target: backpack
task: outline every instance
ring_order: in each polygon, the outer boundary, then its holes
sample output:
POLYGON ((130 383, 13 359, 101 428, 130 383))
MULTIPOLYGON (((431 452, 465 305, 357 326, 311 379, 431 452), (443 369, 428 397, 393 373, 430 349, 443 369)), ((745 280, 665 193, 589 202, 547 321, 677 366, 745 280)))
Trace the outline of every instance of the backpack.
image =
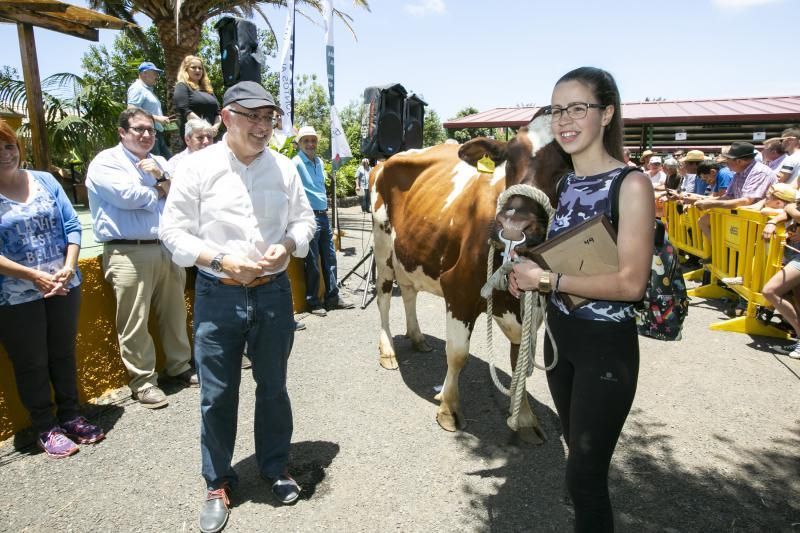
MULTIPOLYGON (((667 238, 665 225, 660 220, 656 220, 651 274, 642 300, 634 305, 638 332, 641 335, 665 341, 680 340, 682 325, 688 313, 689 301, 683 276, 679 267, 678 254, 667 238)), ((619 215, 619 191, 623 180, 631 171, 642 171, 636 167, 628 167, 612 180, 608 196, 612 218, 611 222, 616 231, 619 215)))

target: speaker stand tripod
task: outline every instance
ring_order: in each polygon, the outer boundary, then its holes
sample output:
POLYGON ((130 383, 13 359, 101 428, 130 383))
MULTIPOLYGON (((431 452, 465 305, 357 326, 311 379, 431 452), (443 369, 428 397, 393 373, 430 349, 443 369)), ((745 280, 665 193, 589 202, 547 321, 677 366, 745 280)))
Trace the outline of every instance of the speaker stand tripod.
POLYGON ((354 275, 362 280, 356 292, 363 287, 363 292, 360 309, 364 309, 368 304, 368 296, 371 290, 375 290, 375 260, 373 248, 371 245, 369 250, 349 272, 339 281, 338 286, 343 287, 344 283, 350 276, 354 275), (368 260, 370 261, 366 274, 363 275, 357 272, 358 268, 368 260))

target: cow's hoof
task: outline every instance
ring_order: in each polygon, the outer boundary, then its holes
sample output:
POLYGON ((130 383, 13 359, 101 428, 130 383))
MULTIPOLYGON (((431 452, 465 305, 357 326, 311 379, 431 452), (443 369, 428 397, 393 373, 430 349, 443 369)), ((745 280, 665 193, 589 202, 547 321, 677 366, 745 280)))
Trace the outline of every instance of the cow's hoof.
POLYGON ((546 436, 540 428, 536 427, 522 427, 517 432, 520 439, 523 442, 535 445, 542 445, 547 440, 546 436))
POLYGON ((420 352, 430 352, 434 349, 426 342, 425 338, 415 341, 412 340, 413 347, 415 351, 420 352))
POLYGON ((396 357, 393 355, 386 355, 380 357, 379 361, 381 366, 385 369, 391 370, 395 370, 399 368, 399 366, 396 357))
POLYGON ((459 414, 451 414, 440 412, 437 415, 437 421, 441 428, 449 432, 454 432, 458 430, 462 430, 467 426, 463 419, 459 414))

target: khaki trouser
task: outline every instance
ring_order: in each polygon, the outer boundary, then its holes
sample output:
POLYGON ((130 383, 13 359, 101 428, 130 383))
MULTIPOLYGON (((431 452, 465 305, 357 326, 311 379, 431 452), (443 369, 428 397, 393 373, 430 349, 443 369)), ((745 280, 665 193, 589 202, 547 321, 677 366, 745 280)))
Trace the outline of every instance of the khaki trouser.
POLYGON ((132 392, 136 393, 157 384, 155 345, 148 329, 148 321, 152 304, 156 316, 161 340, 166 357, 165 373, 171 377, 190 369, 191 350, 186 329, 187 317, 184 296, 186 274, 184 269, 173 263, 167 250, 158 244, 130 244, 117 245, 105 244, 103 254, 103 264, 106 280, 113 286, 117 302, 116 323, 121 356, 131 379, 129 383, 132 392))

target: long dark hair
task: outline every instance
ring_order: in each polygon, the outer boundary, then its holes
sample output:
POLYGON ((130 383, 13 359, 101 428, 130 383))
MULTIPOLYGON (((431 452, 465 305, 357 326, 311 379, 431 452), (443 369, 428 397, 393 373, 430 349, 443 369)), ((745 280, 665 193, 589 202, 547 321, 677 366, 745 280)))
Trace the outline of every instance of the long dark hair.
POLYGON ((604 129, 603 143, 606 150, 611 156, 620 161, 624 161, 623 154, 623 141, 624 127, 622 118, 620 96, 617 85, 612 75, 605 70, 594 67, 580 67, 565 74, 558 80, 557 85, 563 82, 576 81, 582 83, 591 89, 599 104, 614 107, 614 113, 610 122, 604 129))

